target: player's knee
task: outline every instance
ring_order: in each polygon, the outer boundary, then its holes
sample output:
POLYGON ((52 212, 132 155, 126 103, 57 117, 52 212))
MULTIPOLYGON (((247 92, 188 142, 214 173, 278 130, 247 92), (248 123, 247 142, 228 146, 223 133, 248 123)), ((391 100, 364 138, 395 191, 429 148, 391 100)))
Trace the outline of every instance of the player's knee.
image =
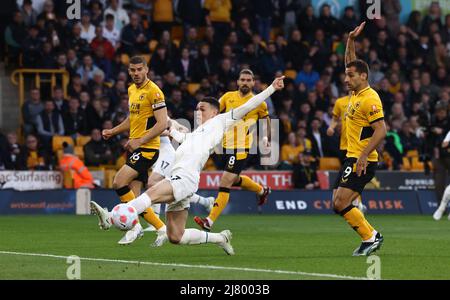
POLYGON ((345 207, 344 202, 340 194, 336 193, 336 194, 333 200, 333 209, 336 214, 340 214, 340 213, 345 207))
POLYGON ((181 240, 182 236, 183 235, 175 232, 172 232, 168 231, 167 234, 168 239, 170 243, 175 244, 179 244, 181 240))
POLYGON ((232 187, 236 180, 239 179, 238 176, 222 176, 220 183, 220 187, 228 188, 232 187))

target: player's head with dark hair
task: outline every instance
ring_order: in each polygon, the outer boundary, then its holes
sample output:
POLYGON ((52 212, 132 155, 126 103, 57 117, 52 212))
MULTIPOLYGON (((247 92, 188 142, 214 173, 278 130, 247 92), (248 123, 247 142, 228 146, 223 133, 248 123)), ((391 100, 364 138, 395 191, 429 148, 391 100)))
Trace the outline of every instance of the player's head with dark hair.
POLYGON ((219 102, 216 98, 212 97, 204 97, 197 105, 196 112, 196 116, 197 122, 199 125, 204 123, 208 120, 216 116, 220 111, 220 106, 219 102))
POLYGON ((238 88, 242 95, 246 95, 251 92, 255 84, 254 75, 254 73, 249 69, 242 69, 239 74, 239 77, 237 81, 238 88))
POLYGON ((141 56, 133 56, 129 61, 129 65, 128 70, 129 74, 133 81, 137 86, 141 86, 147 79, 147 74, 149 70, 147 64, 147 62, 145 58, 141 56))
POLYGON ((346 65, 345 75, 345 82, 349 90, 357 92, 368 85, 369 68, 367 63, 362 60, 358 59, 353 61, 352 61, 346 65))

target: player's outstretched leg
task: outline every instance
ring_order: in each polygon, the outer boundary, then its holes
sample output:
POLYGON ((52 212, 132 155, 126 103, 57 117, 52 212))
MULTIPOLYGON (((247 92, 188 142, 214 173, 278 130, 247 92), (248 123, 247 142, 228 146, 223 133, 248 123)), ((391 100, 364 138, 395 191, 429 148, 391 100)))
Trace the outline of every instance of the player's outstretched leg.
POLYGON ((358 198, 359 193, 347 188, 339 187, 334 196, 334 208, 335 212, 341 215, 347 222, 358 234, 361 237, 362 241, 361 245, 353 252, 353 256, 367 256, 374 252, 380 248, 384 240, 383 236, 372 227, 359 209, 352 204, 352 200, 358 198))
POLYGON ((203 197, 197 194, 193 194, 189 199, 190 203, 194 203, 202 205, 209 213, 212 210, 215 199, 214 197, 203 197))
MULTIPOLYGON (((445 212, 447 205, 450 200, 450 185, 448 186, 447 186, 445 190, 439 206, 433 215, 433 219, 437 221, 438 220, 440 220, 445 212)), ((450 213, 449 215, 449 221, 450 219, 450 213)))
POLYGON ((269 195, 271 191, 269 187, 264 187, 254 181, 249 177, 245 175, 240 175, 240 179, 238 183, 234 185, 236 186, 240 186, 242 189, 250 191, 256 193, 257 201, 257 206, 261 206, 267 203, 268 199, 268 195, 269 195))
POLYGON ((111 222, 111 218, 110 214, 106 208, 103 208, 95 202, 91 200, 90 205, 91 209, 91 213, 97 215, 99 222, 99 224, 98 224, 101 229, 106 230, 110 228, 112 224, 111 222))

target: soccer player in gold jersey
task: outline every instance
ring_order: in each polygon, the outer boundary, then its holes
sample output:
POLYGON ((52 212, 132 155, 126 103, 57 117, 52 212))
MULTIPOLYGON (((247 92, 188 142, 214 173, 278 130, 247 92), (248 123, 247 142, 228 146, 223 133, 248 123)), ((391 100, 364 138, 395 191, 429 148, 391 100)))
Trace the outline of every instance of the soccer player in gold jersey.
MULTIPOLYGON (((340 135, 340 156, 341 164, 343 163, 346 157, 347 151, 347 146, 346 123, 346 116, 348 104, 350 99, 350 95, 346 95, 337 99, 334 105, 332 113, 332 118, 329 126, 327 130, 327 136, 333 136, 336 128, 340 121, 340 125, 341 130, 340 135)), ((364 213, 366 212, 367 208, 362 202, 360 196, 352 203, 356 206, 364 213)), ((333 194, 335 193, 339 185, 341 174, 338 174, 333 186, 333 194)))
MULTIPOLYGON (((167 121, 168 119, 164 96, 158 86, 147 77, 148 69, 147 64, 144 58, 139 56, 135 56, 130 59, 128 71, 134 83, 128 88, 129 104, 129 115, 122 123, 111 129, 107 129, 103 130, 102 135, 106 139, 123 132, 129 131, 129 140, 125 146, 130 154, 125 165, 118 171, 113 181, 113 186, 121 201, 122 202, 127 202, 139 196, 142 186, 146 184, 148 179, 148 171, 158 159, 160 143, 160 135, 167 127, 167 121)), ((151 208, 147 208, 142 215, 147 222, 154 226, 157 230, 159 235, 165 235, 165 225, 158 217, 151 208)), ((142 227, 128 231, 118 243, 127 245, 143 235, 142 227)), ((108 229, 111 224, 100 220, 101 228, 108 229)), ((98 213, 98 207, 91 203, 92 210, 100 217, 98 213)))
MULTIPOLYGON (((207 231, 210 231, 212 226, 228 203, 231 186, 239 186, 242 188, 256 193, 259 207, 266 203, 270 190, 268 187, 264 187, 253 181, 250 177, 240 174, 244 168, 248 155, 249 150, 252 145, 253 128, 259 119, 267 119, 268 136, 263 137, 264 146, 268 147, 270 144, 270 119, 268 113, 267 105, 264 101, 255 109, 251 111, 239 122, 230 129, 224 136, 222 145, 224 149, 223 157, 226 164, 220 183, 219 192, 212 209, 208 217, 202 218, 195 216, 194 221, 202 228, 207 231)), ((238 91, 226 92, 220 99, 220 113, 224 113, 229 111, 242 105, 254 96, 252 92, 255 83, 253 71, 248 69, 244 69, 239 72, 239 77, 237 81, 238 91)))
POLYGON ((345 57, 345 81, 351 94, 346 112, 347 150, 346 158, 340 171, 340 183, 333 197, 333 206, 336 213, 340 214, 362 239, 361 245, 353 251, 353 256, 367 256, 380 248, 383 242, 383 236, 372 227, 358 208, 351 203, 360 196, 365 186, 374 176, 377 167, 378 157, 376 147, 382 142, 386 135, 386 128, 381 100, 376 91, 369 86, 368 81, 369 67, 365 62, 356 58, 354 41, 364 28, 365 21, 349 34, 345 57))

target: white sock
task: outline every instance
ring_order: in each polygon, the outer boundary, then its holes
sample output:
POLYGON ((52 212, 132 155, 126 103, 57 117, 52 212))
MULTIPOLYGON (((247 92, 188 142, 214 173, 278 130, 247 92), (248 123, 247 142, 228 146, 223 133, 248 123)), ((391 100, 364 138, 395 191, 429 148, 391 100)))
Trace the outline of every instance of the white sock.
POLYGON ((201 204, 203 206, 208 209, 209 209, 210 203, 210 202, 207 198, 197 195, 199 198, 198 202, 197 203, 201 204))
POLYGON ((378 231, 374 230, 373 229, 372 236, 370 239, 362 241, 365 242, 374 242, 375 240, 375 239, 377 232, 378 231))
POLYGON ((179 244, 186 245, 194 245, 206 243, 214 243, 214 244, 226 242, 224 236, 218 233, 210 233, 196 229, 188 228, 189 229, 185 229, 184 233, 179 243, 179 244))
POLYGON ((197 194, 193 194, 189 199, 189 202, 192 203, 199 203, 201 197, 197 194))
POLYGON ((127 203, 132 206, 136 209, 138 214, 140 214, 144 212, 147 208, 151 206, 151 200, 149 196, 145 193, 144 193, 140 195, 140 196, 129 202, 127 203))
POLYGON ((208 220, 210 226, 212 226, 214 222, 215 221, 212 221, 209 217, 205 218, 208 220))
POLYGON ((151 207, 156 215, 159 217, 161 210, 161 204, 159 203, 157 204, 152 204, 151 207))
POLYGON ((164 225, 159 229, 158 228, 157 232, 166 232, 166 225, 164 225))
POLYGON ((264 191, 264 188, 262 188, 258 194, 259 196, 263 195, 264 191))
POLYGON ((450 200, 450 185, 448 186, 447 186, 445 190, 442 198, 441 201, 440 205, 438 209, 443 212, 446 210, 447 205, 450 200))

